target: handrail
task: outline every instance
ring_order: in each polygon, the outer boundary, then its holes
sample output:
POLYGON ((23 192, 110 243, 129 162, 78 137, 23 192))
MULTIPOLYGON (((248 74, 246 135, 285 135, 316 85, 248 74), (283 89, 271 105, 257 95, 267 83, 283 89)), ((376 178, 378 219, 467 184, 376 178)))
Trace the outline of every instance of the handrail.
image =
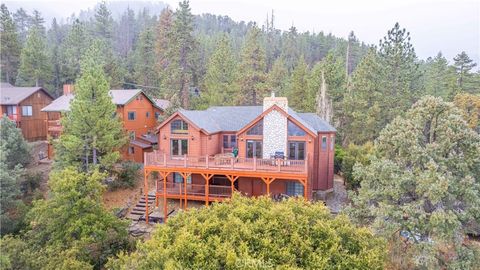
MULTIPOLYGON (((172 195, 185 195, 185 191, 188 196, 206 196, 206 184, 194 184, 188 183, 185 185, 184 183, 166 182, 166 188, 167 194, 172 195)), ((231 197, 231 186, 210 185, 208 186, 209 192, 209 197, 231 197)), ((163 193, 164 187, 162 183, 157 186, 157 193, 163 193)))
POLYGON ((306 160, 274 159, 248 158, 239 157, 211 156, 189 156, 185 155, 181 156, 172 156, 159 151, 154 151, 146 154, 144 164, 146 166, 169 167, 177 167, 200 168, 210 169, 231 170, 273 172, 298 173, 308 173, 308 156, 306 160))

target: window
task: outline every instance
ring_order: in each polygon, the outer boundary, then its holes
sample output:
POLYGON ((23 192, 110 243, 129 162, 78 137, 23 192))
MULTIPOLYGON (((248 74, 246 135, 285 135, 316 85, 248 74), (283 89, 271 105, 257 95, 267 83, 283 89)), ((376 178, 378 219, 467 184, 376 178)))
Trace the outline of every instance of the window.
POLYGON ((306 134, 304 130, 299 127, 299 126, 292 122, 293 121, 288 120, 287 128, 288 132, 288 136, 305 136, 306 134))
POLYGON ((331 135, 331 138, 330 143, 331 141, 330 147, 331 145, 330 150, 334 150, 335 139, 333 135, 331 135))
POLYGON ((251 128, 247 131, 247 135, 263 135, 263 119, 261 120, 251 128))
POLYGON ((14 115, 18 114, 17 113, 17 107, 15 106, 7 106, 7 116, 14 115))
MULTIPOLYGON (((181 174, 179 173, 173 173, 173 177, 174 183, 183 183, 183 178, 181 174)), ((192 180, 191 181, 191 176, 190 174, 187 178, 187 183, 190 184, 191 184, 192 180)))
POLYGON ((128 112, 128 120, 135 120, 136 118, 136 112, 128 112))
POLYGON ((188 134, 188 125, 185 121, 181 120, 173 120, 171 124, 171 133, 174 134, 188 134))
POLYGON ((296 181, 288 181, 290 182, 286 182, 286 194, 290 196, 303 196, 304 194, 304 188, 302 184, 296 181))
POLYGON ((128 154, 134 154, 135 152, 135 151, 134 147, 129 147, 128 150, 128 154))
POLYGON ((294 160, 304 160, 305 158, 305 142, 295 142, 289 141, 288 144, 288 158, 294 160))
POLYGON ((130 140, 134 140, 136 137, 135 131, 130 131, 129 134, 129 138, 130 140))
POLYGON ((254 158, 252 157, 262 158, 262 141, 247 140, 247 150, 246 148, 247 154, 247 158, 254 158))
POLYGON ((146 112, 146 118, 149 118, 150 116, 150 112, 146 112))
POLYGON ((321 145, 322 150, 326 150, 327 146, 327 138, 326 136, 322 136, 322 147, 321 145))
POLYGON ((171 155, 174 156, 181 156, 187 154, 188 154, 188 140, 184 139, 172 139, 171 142, 171 155))
POLYGON ((32 116, 32 106, 22 106, 22 116, 32 116))
POLYGON ((236 147, 236 135, 223 135, 223 148, 232 148, 236 147))

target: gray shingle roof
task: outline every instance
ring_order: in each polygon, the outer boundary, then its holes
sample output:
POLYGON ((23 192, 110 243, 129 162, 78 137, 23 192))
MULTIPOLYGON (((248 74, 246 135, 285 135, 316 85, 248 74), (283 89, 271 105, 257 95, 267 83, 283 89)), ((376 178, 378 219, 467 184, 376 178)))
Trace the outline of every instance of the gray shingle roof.
POLYGON ((155 101, 156 106, 165 111, 170 105, 170 101, 163 99, 161 99, 153 98, 154 103, 155 101))
MULTIPOLYGON (((117 105, 124 105, 134 98, 140 93, 143 92, 139 89, 132 89, 130 90, 110 90, 109 92, 112 97, 113 103, 117 105)), ((74 97, 73 93, 68 95, 63 95, 58 98, 46 107, 42 109, 42 111, 49 112, 59 112, 70 111, 70 102, 74 97)))
MULTIPOLYGON (((16 87, 2 83, 2 85, 0 88, 0 104, 3 105, 12 105, 20 103, 22 101, 27 98, 31 95, 39 90, 44 89, 41 87, 16 87), (3 86, 8 86, 6 87, 3 86)), ((50 96, 48 93, 46 94, 50 96)))
MULTIPOLYGON (((211 107, 205 110, 180 110, 179 112, 200 128, 209 133, 213 133, 221 131, 239 131, 261 114, 262 114, 263 110, 262 106, 218 106, 214 107, 211 107)), ((289 107, 288 114, 314 133, 329 131, 336 131, 333 127, 314 113, 298 113, 289 107)))

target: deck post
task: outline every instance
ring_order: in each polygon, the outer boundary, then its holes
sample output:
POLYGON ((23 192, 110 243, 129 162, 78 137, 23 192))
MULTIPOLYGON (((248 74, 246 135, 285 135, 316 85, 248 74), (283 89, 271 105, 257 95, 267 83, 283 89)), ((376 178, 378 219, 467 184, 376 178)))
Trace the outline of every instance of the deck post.
POLYGON ((235 168, 234 167, 234 160, 232 156, 230 159, 231 169, 235 168))
POLYGON ((277 171, 280 172, 281 170, 281 159, 277 158, 276 161, 277 159, 277 171))
POLYGON ((155 206, 157 207, 159 206, 158 195, 157 197, 158 189, 158 179, 155 179, 155 206))
POLYGON ((254 156, 253 159, 253 170, 256 171, 257 163, 256 156, 254 156))
POLYGON ((308 167, 309 153, 306 157, 305 162, 304 166, 305 164, 305 172, 308 172, 308 167))
POLYGON ((209 166, 209 157, 207 153, 206 158, 206 167, 208 170, 209 166))
POLYGON ((163 197, 164 219, 164 223, 166 222, 168 213, 167 196, 167 190, 166 192, 167 187, 166 183, 167 179, 166 175, 163 171, 162 173, 163 181, 163 188, 164 186, 163 193, 163 197))
POLYGON ((148 172, 145 168, 144 171, 144 187, 145 205, 145 219, 147 225, 149 222, 149 213, 148 194, 148 172))

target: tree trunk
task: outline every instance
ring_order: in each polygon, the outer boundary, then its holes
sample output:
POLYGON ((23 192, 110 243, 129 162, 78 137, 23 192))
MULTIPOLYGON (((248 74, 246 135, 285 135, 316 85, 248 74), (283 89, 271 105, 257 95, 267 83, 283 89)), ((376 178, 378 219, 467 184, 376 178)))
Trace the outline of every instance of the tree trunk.
POLYGON ((327 94, 328 88, 327 90, 327 85, 325 79, 324 72, 322 69, 321 76, 321 81, 322 81, 319 93, 317 93, 317 110, 316 110, 318 115, 329 123, 333 122, 332 121, 332 117, 333 113, 332 103, 327 94))
POLYGON ((97 165, 97 149, 95 148, 93 148, 92 159, 93 157, 93 165, 97 165))

